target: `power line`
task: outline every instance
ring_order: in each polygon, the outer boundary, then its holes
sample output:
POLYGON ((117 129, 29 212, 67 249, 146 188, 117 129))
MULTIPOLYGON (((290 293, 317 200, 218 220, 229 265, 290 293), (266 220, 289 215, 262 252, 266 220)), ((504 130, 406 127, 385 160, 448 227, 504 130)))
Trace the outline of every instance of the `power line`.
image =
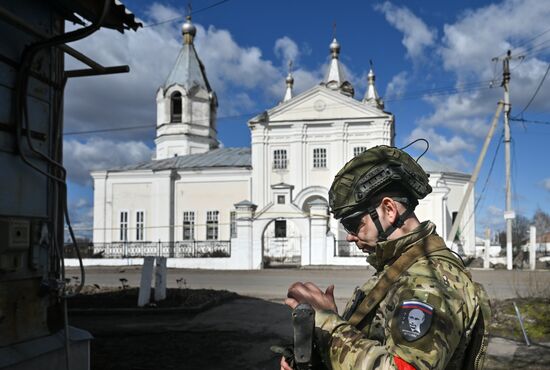
MULTIPOLYGON (((463 84, 452 87, 442 87, 430 89, 413 91, 406 95, 397 96, 389 99, 383 99, 387 102, 392 102, 408 100, 412 100, 436 96, 445 96, 458 94, 467 92, 471 92, 491 88, 487 85, 493 81, 491 80, 483 80, 463 84)), ((110 128, 91 130, 75 131, 71 131, 63 133, 64 136, 70 136, 112 132, 145 129, 152 129, 156 128, 156 125, 146 124, 129 126, 114 128, 110 128)), ((217 117, 217 120, 232 119, 246 117, 253 117, 262 113, 264 111, 255 111, 237 115, 223 116, 217 117)), ((294 109, 295 112, 302 111, 312 111, 315 109, 311 107, 294 109)), ((195 120, 194 123, 199 123, 208 122, 209 118, 202 120, 195 120)), ((325 107, 329 108, 332 106, 336 106, 339 104, 330 104, 325 107)))
POLYGON ((65 136, 79 135, 88 134, 102 133, 109 132, 121 131, 130 130, 136 130, 146 128, 156 128, 150 124, 148 125, 130 126, 117 128, 103 129, 92 130, 84 131, 78 131, 66 132, 62 134, 65 136))
MULTIPOLYGON (((186 17, 184 16, 180 16, 172 18, 166 20, 151 24, 149 24, 142 27, 144 28, 148 28, 153 27, 164 24, 169 23, 176 21, 182 20, 186 17)), ((205 7, 198 10, 193 11, 192 14, 194 15, 203 11, 213 8, 229 1, 231 0, 221 0, 223 1, 218 1, 218 2, 205 7)))
POLYGON ((516 49, 517 49, 538 38, 550 32, 550 28, 547 29, 541 33, 527 40, 526 40, 513 48, 516 49))
POLYGON ((549 121, 529 120, 521 118, 510 118, 511 121, 519 122, 524 123, 532 123, 537 124, 550 125, 550 121, 549 121))
MULTIPOLYGON (((528 54, 532 52, 537 52, 538 49, 541 49, 542 46, 549 43, 550 41, 550 39, 547 39, 535 45, 533 45, 523 51, 523 54, 528 54)), ((545 49, 548 46, 544 46, 545 49)))
POLYGON ((538 85, 534 93, 529 101, 520 113, 514 116, 513 118, 516 118, 520 116, 526 111, 533 101, 537 95, 545 80, 550 70, 550 63, 549 63, 546 71, 538 85))
MULTIPOLYGON (((114 128, 99 129, 93 130, 75 131, 63 133, 64 136, 82 135, 100 133, 121 131, 132 130, 146 129, 146 128, 150 129, 154 129, 158 126, 150 124, 145 125, 139 125, 114 128)), ((248 117, 260 114, 262 112, 251 112, 253 113, 248 113, 236 115, 228 116, 223 116, 217 117, 217 120, 222 120, 226 119, 237 118, 248 117)), ((209 122, 209 119, 205 119, 203 120, 195 120, 194 123, 209 122)))

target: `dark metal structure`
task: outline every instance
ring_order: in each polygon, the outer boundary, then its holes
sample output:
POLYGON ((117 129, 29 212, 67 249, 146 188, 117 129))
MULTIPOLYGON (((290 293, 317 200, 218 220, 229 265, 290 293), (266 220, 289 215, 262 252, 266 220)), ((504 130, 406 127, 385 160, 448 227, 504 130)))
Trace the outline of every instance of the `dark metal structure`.
POLYGON ((128 66, 106 67, 65 44, 85 38, 102 27, 112 28, 122 32, 129 29, 135 30, 141 26, 120 2, 113 0, 22 0, 18 1, 0 0, 0 150, 1 188, 0 193, 0 368, 35 369, 86 369, 89 365, 87 348, 90 336, 85 332, 68 326, 63 255, 63 239, 64 221, 70 226, 67 208, 66 172, 63 166, 62 150, 63 116, 63 91, 68 78, 126 72, 130 71, 128 66), (87 65, 85 69, 64 71, 64 53, 87 65), (83 26, 71 32, 65 32, 65 20, 77 23, 83 26))

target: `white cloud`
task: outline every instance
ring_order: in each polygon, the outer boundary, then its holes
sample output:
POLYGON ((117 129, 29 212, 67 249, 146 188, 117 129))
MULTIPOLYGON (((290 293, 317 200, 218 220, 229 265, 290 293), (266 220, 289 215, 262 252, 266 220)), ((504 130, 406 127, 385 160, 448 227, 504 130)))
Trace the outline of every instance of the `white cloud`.
POLYGON ((429 154, 435 155, 440 162, 450 165, 452 168, 464 169, 468 168, 468 164, 464 157, 464 154, 469 153, 475 150, 475 146, 458 136, 452 136, 450 139, 438 133, 437 134, 433 128, 428 128, 416 127, 407 138, 407 142, 411 142, 419 138, 425 138, 430 143, 429 154))
POLYGON ((434 96, 425 98, 425 100, 431 103, 435 108, 433 113, 420 119, 419 123, 426 127, 445 127, 451 129, 452 131, 476 137, 485 137, 488 131, 489 122, 492 117, 488 114, 490 108, 496 109, 498 100, 495 96, 492 101, 488 95, 482 96, 481 92, 475 92, 471 93, 464 93, 443 97, 434 96))
MULTIPOLYGON (((526 48, 545 40, 545 38, 531 40, 534 36, 539 35, 548 28, 546 20, 550 17, 550 7, 547 3, 534 0, 506 0, 499 4, 490 5, 464 13, 455 23, 445 25, 442 43, 438 49, 444 68, 457 76, 457 86, 464 84, 495 79, 494 89, 469 92, 444 98, 436 98, 431 101, 435 109, 434 114, 424 119, 423 123, 430 125, 444 125, 452 129, 482 137, 488 128, 477 129, 475 122, 488 121, 503 93, 500 87, 502 68, 502 62, 491 63, 491 58, 498 56, 503 56, 506 50, 520 44, 524 44, 523 49, 514 49, 513 55, 520 55, 526 48)), ((549 63, 540 59, 544 54, 527 54, 525 61, 512 60, 511 65, 512 76, 510 88, 513 109, 512 114, 519 113, 533 94, 546 70, 549 63)), ((541 89, 537 97, 530 107, 528 112, 550 110, 550 89, 541 89)), ((479 87, 489 87, 487 82, 479 87)))
POLYGON ((274 50, 276 56, 284 61, 284 64, 288 64, 289 61, 292 61, 294 65, 298 62, 299 56, 299 50, 297 44, 293 40, 286 36, 277 39, 275 43, 274 50))
MULTIPOLYGON (((79 199, 74 199, 69 202, 69 213, 72 227, 75 234, 76 238, 92 238, 93 211, 92 204, 85 198, 77 198, 79 199)), ((69 240, 70 237, 68 232, 66 230, 65 235, 65 239, 69 240)))
MULTIPOLYGON (((106 66, 129 64, 131 73, 70 80, 67 86, 65 97, 65 131, 84 131, 150 125, 149 129, 115 131, 87 136, 70 136, 65 145, 65 162, 71 180, 79 184, 90 184, 89 171, 107 169, 150 159, 152 152, 146 143, 152 142, 156 120, 156 109, 155 94, 172 68, 182 44, 180 29, 181 23, 173 22, 122 34, 109 30, 101 30, 90 37, 73 44, 75 48, 106 66)), ((266 58, 259 47, 240 45, 229 31, 210 26, 206 27, 195 22, 197 32, 194 43, 198 54, 204 64, 208 78, 219 99, 218 117, 247 113, 251 116, 282 99, 285 89, 284 79, 287 73, 287 59, 299 60, 301 51, 295 41, 286 36, 274 41, 274 51, 282 61, 279 65, 266 58)), ((295 80, 294 90, 296 95, 322 81, 328 65, 324 63, 312 69, 300 67, 293 72, 295 80)), ((180 16, 183 12, 154 2, 145 14, 145 22, 152 23, 180 16)), ((349 80, 358 87, 365 83, 344 67, 349 80)), ((82 64, 67 56, 67 69, 83 68, 82 64)), ((241 124, 247 124, 244 117, 241 124)))
MULTIPOLYGON (((141 29, 136 32, 127 32, 123 35, 111 30, 101 30, 84 40, 74 43, 74 47, 106 66, 129 64, 131 73, 69 80, 66 91, 65 127, 67 131, 75 131, 150 124, 154 127, 156 116, 155 92, 162 84, 172 68, 181 46, 180 24, 173 22, 154 27, 141 29), (97 107, 109 107, 109 109, 97 109, 97 107)), ((264 106, 275 99, 270 88, 275 82, 284 81, 287 66, 275 67, 271 61, 264 58, 259 48, 239 45, 227 30, 221 30, 211 26, 206 28, 196 23, 197 30, 195 46, 199 55, 205 66, 209 80, 220 101, 218 115, 222 116, 236 112, 256 111, 258 105, 264 106), (256 108, 241 104, 243 99, 234 99, 236 92, 254 95, 256 108)), ((149 22, 178 17, 181 13, 172 8, 154 3, 146 14, 149 22)), ((151 131, 124 131, 124 137, 120 136, 121 140, 152 140, 151 131)), ((82 68, 80 63, 67 57, 67 69, 82 68)), ((286 54, 291 53, 290 47, 286 47, 286 54)), ((287 38, 287 44, 292 45, 293 41, 287 38)))
POLYGON ((548 179, 544 179, 542 183, 543 187, 547 190, 550 191, 550 178, 546 178, 548 179))
MULTIPOLYGON (((454 76, 456 80, 454 87, 462 92, 440 96, 428 96, 424 100, 433 106, 433 111, 419 119, 418 123, 423 130, 438 135, 442 127, 466 143, 480 147, 482 138, 486 135, 498 101, 503 98, 503 91, 500 85, 502 70, 502 62, 492 63, 491 59, 496 56, 503 56, 507 49, 523 43, 524 50, 548 38, 530 39, 548 29, 546 20, 550 15, 550 7, 547 3, 534 0, 505 0, 500 3, 467 11, 460 15, 454 23, 444 25, 440 44, 436 45, 436 56, 440 59, 444 70, 454 76), (493 88, 489 90, 489 82, 494 79, 493 88)), ((511 91, 512 115, 519 113, 533 94, 548 66, 548 62, 543 60, 544 54, 527 54, 525 61, 512 60, 511 65, 512 78, 510 87, 511 91)), ((550 89, 542 88, 527 112, 548 111, 550 107, 550 89)), ((520 55, 523 49, 514 49, 513 55, 520 55)), ((444 156, 438 160, 449 161, 444 156)))
POLYGON ((393 77, 386 87, 384 98, 394 98, 402 96, 406 90, 408 82, 408 73, 405 71, 401 71, 393 77))
POLYGON ((150 160, 152 155, 152 150, 142 142, 133 141, 121 142, 116 142, 111 140, 98 138, 93 138, 84 143, 74 140, 66 140, 64 143, 64 164, 67 170, 69 180, 82 185, 88 185, 91 182, 90 171, 97 170, 103 170, 115 167, 119 167, 130 164, 134 164, 145 161, 150 160))
POLYGON ((383 13, 387 21, 395 28, 403 33, 403 37, 402 42, 407 51, 407 56, 413 59, 421 57, 425 48, 431 46, 436 39, 437 34, 435 30, 431 29, 419 18, 415 15, 405 6, 401 7, 396 6, 387 1, 382 4, 375 6, 375 9, 383 13))

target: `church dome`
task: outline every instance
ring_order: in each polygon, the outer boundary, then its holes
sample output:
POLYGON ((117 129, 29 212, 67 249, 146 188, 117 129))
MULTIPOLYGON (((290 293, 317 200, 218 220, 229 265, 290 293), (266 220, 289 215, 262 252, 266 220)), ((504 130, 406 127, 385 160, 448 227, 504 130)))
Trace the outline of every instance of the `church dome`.
POLYGON ((340 50, 340 45, 336 39, 337 38, 334 38, 330 45, 330 50, 333 56, 337 56, 339 54, 340 50))
POLYGON ((291 73, 289 73, 286 78, 285 80, 287 84, 292 84, 294 83, 294 79, 291 73))
POLYGON ((191 21, 191 17, 187 15, 185 23, 182 26, 182 34, 185 36, 187 34, 191 35, 193 38, 196 34, 196 28, 191 21))

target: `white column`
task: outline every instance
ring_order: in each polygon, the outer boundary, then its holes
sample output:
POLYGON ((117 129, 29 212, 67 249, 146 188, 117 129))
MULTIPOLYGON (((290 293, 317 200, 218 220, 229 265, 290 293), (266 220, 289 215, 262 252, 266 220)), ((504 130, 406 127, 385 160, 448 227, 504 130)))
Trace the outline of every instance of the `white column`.
POLYGON ((156 241, 167 242, 170 240, 171 204, 171 171, 166 171, 164 172, 157 172, 152 185, 153 205, 153 211, 155 223, 151 225, 152 227, 152 233, 151 241, 156 241))
POLYGON ((315 200, 310 203, 310 220, 311 224, 310 231, 311 229, 310 237, 311 243, 310 245, 311 249, 310 254, 311 258, 309 262, 312 265, 323 265, 327 264, 327 237, 326 239, 328 221, 327 204, 321 200, 315 200))
POLYGON ((491 241, 490 243, 490 238, 491 232, 490 234, 490 229, 486 228, 485 241, 485 246, 484 257, 483 268, 485 269, 489 269, 490 267, 490 259, 489 261, 490 255, 490 247, 491 241))
POLYGON ((531 227, 530 225, 530 232, 529 253, 530 270, 535 270, 536 266, 536 246, 537 248, 536 241, 536 228, 533 224, 531 227))
POLYGON ((94 185, 94 197, 93 220, 93 243, 105 243, 107 240, 106 235, 111 230, 107 230, 106 219, 106 214, 107 200, 106 195, 107 175, 106 170, 105 172, 93 175, 94 185))
POLYGON ((261 259, 259 264, 254 261, 255 258, 253 248, 253 219, 256 205, 248 201, 243 201, 234 205, 236 210, 236 221, 237 237, 232 239, 231 240, 231 260, 235 261, 235 264, 231 267, 238 269, 255 269, 259 268, 261 264, 261 259))

